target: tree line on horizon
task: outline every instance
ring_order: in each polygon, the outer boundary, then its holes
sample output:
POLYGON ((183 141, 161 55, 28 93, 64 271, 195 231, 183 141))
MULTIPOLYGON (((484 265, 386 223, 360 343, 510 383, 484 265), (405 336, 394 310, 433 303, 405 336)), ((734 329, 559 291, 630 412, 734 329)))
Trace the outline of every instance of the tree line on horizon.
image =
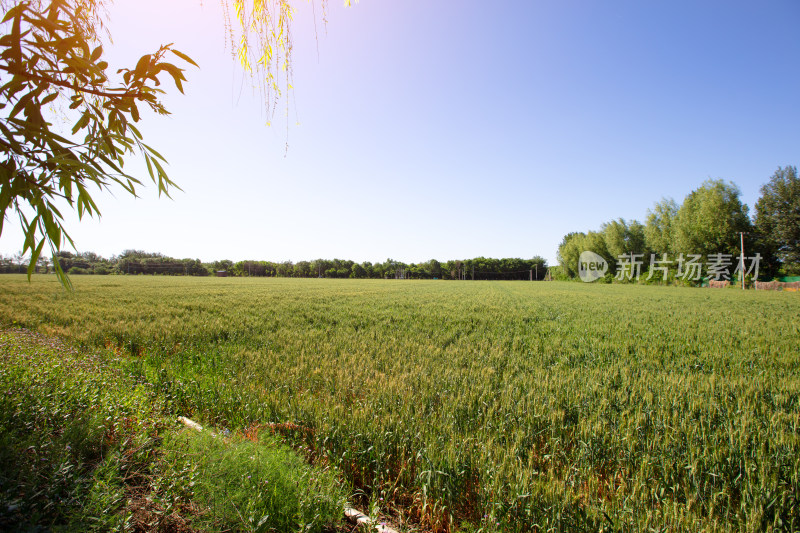
MULTIPOLYGON (((382 263, 362 262, 338 259, 319 259, 308 261, 289 261, 279 262, 256 260, 203 262, 198 259, 176 259, 162 254, 127 249, 118 256, 106 258, 92 252, 74 253, 66 251, 57 252, 57 258, 61 269, 71 275, 93 274, 98 275, 156 275, 205 276, 221 274, 238 277, 348 278, 359 279, 530 280, 541 280, 545 278, 548 266, 544 258, 536 256, 531 259, 511 258, 500 259, 480 257, 471 259, 440 261, 434 259, 420 263, 409 263, 388 259, 382 263)), ((23 273, 27 271, 28 259, 20 253, 10 257, 0 256, 0 273, 23 273)), ((54 270, 49 258, 40 257, 36 266, 36 273, 48 273, 54 270)))
MULTIPOLYGON (((738 264, 743 232, 746 261, 759 254, 759 279, 764 280, 780 276, 800 274, 800 180, 795 166, 786 166, 778 169, 761 189, 761 196, 755 206, 754 216, 750 218, 748 206, 740 200, 741 192, 735 184, 721 179, 710 179, 686 196, 681 205, 670 198, 660 199, 648 213, 645 222, 620 218, 601 224, 599 231, 573 232, 563 237, 558 249, 559 274, 564 278, 578 278, 579 255, 584 251, 592 251, 607 261, 609 269, 605 276, 606 281, 612 280, 617 273, 617 260, 641 253, 642 273, 646 275, 652 259, 658 260, 668 256, 673 262, 669 267, 668 282, 675 281, 678 267, 675 260, 681 254, 697 254, 704 264, 712 254, 729 254, 733 263, 732 273, 738 264)), ((657 280, 663 280, 663 275, 659 274, 657 280)))

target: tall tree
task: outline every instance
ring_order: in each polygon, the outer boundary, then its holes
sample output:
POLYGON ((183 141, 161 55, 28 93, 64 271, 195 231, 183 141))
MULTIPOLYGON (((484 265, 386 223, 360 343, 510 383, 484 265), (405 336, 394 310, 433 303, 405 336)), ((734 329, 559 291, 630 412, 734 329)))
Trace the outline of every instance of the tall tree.
POLYGON ((440 262, 435 259, 431 259, 425 264, 425 268, 431 278, 442 278, 442 267, 440 262))
POLYGON ((679 210, 677 203, 672 199, 664 198, 655 204, 652 210, 648 210, 644 233, 647 248, 658 254, 666 254, 674 252, 673 243, 673 229, 674 221, 679 210))
POLYGON ((606 249, 612 258, 616 259, 621 255, 625 255, 633 253, 640 254, 647 254, 645 239, 644 226, 639 222, 635 220, 629 223, 621 218, 604 224, 601 227, 606 249))
POLYGON ((576 277, 578 270, 578 263, 581 252, 582 253, 580 241, 585 237, 585 233, 579 232, 571 232, 564 236, 557 250, 557 260, 563 271, 568 277, 576 277))
POLYGON ((755 206, 755 218, 754 223, 759 241, 770 251, 775 253, 787 273, 800 273, 800 180, 797 175, 797 168, 793 166, 787 166, 782 168, 778 168, 768 183, 761 187, 761 196, 755 206))
POLYGON ((611 255, 606 245, 606 240, 602 232, 589 231, 588 233, 578 233, 574 232, 565 236, 560 245, 558 251, 558 258, 559 264, 566 275, 573 278, 578 276, 578 264, 580 256, 584 251, 591 251, 603 257, 608 263, 610 272, 614 274, 617 257, 611 255))
POLYGON ((701 254, 704 258, 711 254, 719 253, 737 255, 740 241, 739 232, 750 233, 752 229, 746 205, 741 202, 739 189, 735 184, 718 179, 708 180, 699 188, 689 194, 685 199, 674 220, 674 251, 692 254, 701 254))

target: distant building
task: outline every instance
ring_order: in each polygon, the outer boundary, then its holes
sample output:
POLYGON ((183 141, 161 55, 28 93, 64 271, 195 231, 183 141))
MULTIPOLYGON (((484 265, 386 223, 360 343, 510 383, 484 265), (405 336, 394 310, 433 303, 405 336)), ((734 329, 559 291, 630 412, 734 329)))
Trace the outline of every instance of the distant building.
POLYGON ((228 272, 225 270, 221 270, 219 271, 215 271, 215 276, 218 277, 228 277, 228 272))

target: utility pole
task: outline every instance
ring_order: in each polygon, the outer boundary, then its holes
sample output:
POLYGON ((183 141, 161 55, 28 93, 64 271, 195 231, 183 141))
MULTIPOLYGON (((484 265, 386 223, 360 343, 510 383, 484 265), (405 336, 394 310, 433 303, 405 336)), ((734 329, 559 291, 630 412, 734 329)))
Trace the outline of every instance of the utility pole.
POLYGON ((745 290, 745 266, 744 243, 744 239, 743 241, 744 232, 739 232, 740 234, 741 251, 740 262, 740 275, 742 283, 742 290, 745 290))
POLYGON ((532 268, 529 272, 530 276, 530 281, 533 281, 533 270, 532 268))

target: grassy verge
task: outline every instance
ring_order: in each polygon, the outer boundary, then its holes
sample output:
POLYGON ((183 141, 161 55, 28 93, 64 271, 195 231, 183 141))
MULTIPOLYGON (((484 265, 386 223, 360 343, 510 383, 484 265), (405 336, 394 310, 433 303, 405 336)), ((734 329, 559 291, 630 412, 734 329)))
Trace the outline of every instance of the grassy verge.
POLYGON ((33 531, 321 531, 335 527, 341 518, 345 495, 332 470, 309 464, 267 434, 254 443, 238 436, 215 436, 176 429, 171 401, 153 387, 127 373, 119 360, 96 353, 78 351, 56 339, 21 330, 0 330, 0 530, 33 531))

